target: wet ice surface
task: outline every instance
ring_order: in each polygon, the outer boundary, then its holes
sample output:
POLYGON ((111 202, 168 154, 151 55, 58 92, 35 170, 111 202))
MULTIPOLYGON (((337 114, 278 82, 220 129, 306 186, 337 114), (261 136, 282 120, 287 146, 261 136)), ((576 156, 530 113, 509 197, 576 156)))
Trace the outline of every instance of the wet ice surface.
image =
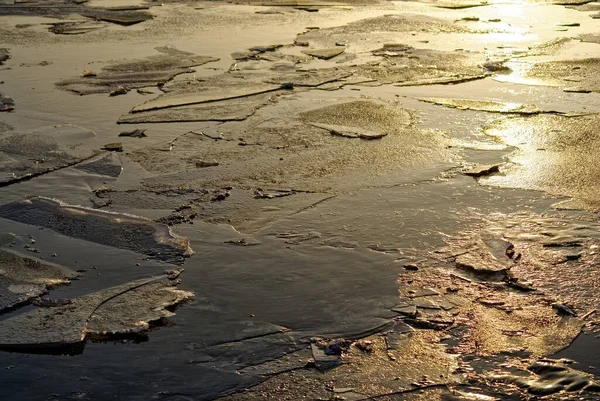
POLYGON ((83 71, 81 78, 57 82, 57 87, 83 95, 107 92, 113 95, 118 88, 124 88, 128 90, 163 85, 178 75, 191 71, 189 67, 198 66, 218 59, 207 57, 199 57, 189 53, 170 48, 156 48, 162 54, 145 59, 107 65, 98 74, 90 70, 83 71))
POLYGON ((6 351, 67 354, 81 352, 86 340, 123 338, 143 336, 153 324, 174 315, 166 309, 171 308, 191 298, 193 294, 172 288, 177 284, 170 278, 157 278, 136 281, 64 302, 47 302, 47 308, 39 308, 16 317, 3 320, 0 326, 0 348, 6 351))
POLYGON ((516 399, 544 393, 553 399, 594 399, 598 384, 590 356, 597 348, 597 250, 600 245, 596 215, 595 130, 600 110, 596 69, 598 43, 594 3, 564 2, 569 8, 541 2, 306 3, 272 2, 263 6, 173 2, 162 7, 136 2, 95 1, 87 3, 1 4, 0 66, 0 154, 3 182, 0 194, 0 307, 0 338, 3 397, 10 400, 85 399, 238 399, 386 399, 425 400, 516 399), (69 358, 49 354, 78 354, 69 358))
MULTIPOLYGON (((32 299, 44 294, 50 289, 57 286, 68 284, 69 280, 77 277, 77 273, 61 266, 44 262, 38 259, 29 258, 23 255, 17 253, 6 251, 1 251, 0 255, 2 266, 2 301, 0 305, 0 311, 4 311, 25 304, 32 299)), ((13 243, 13 237, 9 235, 3 239, 3 245, 7 245, 7 243, 13 243)))
POLYGON ((580 117, 543 116, 528 118, 511 118, 492 123, 484 129, 485 134, 497 137, 502 137, 502 141, 519 149, 508 157, 510 162, 499 175, 483 179, 487 184, 543 190, 554 194, 571 196, 575 199, 563 203, 563 207, 588 208, 594 210, 598 208, 597 199, 595 163, 587 162, 588 157, 595 160, 594 149, 587 144, 594 143, 598 125, 600 121, 597 115, 580 117))
POLYGON ((186 239, 173 234, 167 227, 133 215, 119 214, 74 206, 62 203, 58 200, 40 197, 30 197, 23 200, 6 204, 0 207, 0 217, 49 229, 68 236, 119 248, 131 250, 161 260, 178 263, 182 263, 185 257, 190 257, 194 253, 186 239))
POLYGON ((93 156, 96 152, 84 145, 84 142, 95 136, 93 132, 79 127, 67 125, 46 127, 30 132, 4 132, 0 140, 0 168, 1 172, 0 185, 4 186, 27 179, 72 165, 77 164, 93 156))

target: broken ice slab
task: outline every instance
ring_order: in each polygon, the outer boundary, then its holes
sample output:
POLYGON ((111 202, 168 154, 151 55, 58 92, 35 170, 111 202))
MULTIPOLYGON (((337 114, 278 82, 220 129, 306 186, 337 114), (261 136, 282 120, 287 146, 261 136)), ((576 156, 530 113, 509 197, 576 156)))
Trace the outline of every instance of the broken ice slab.
POLYGON ((2 65, 6 60, 10 59, 10 55, 8 49, 4 48, 0 48, 0 65, 2 65))
POLYGON ((135 10, 113 10, 91 7, 87 7, 80 13, 85 17, 98 21, 102 21, 124 26, 128 26, 147 21, 153 18, 152 14, 145 11, 135 10))
POLYGON ((266 76, 257 78, 255 74, 233 71, 204 80, 182 80, 172 81, 161 87, 165 94, 133 108, 130 113, 121 117, 118 123, 165 122, 216 121, 231 121, 242 120, 253 114, 259 108, 272 102, 275 97, 295 88, 306 87, 314 87, 348 77, 353 73, 345 71, 341 72, 336 69, 323 69, 325 70, 285 72, 270 71, 266 76))
POLYGON ((290 84, 294 87, 318 87, 325 84, 339 81, 351 77, 354 73, 350 71, 341 70, 337 68, 322 68, 324 69, 312 70, 296 70, 292 72, 282 72, 271 76, 266 79, 265 82, 283 85, 290 84))
POLYGON ((94 340, 110 339, 115 336, 142 335, 155 324, 161 323, 167 318, 174 316, 173 307, 191 299, 193 295, 191 292, 180 290, 175 287, 178 282, 175 277, 178 273, 167 278, 152 279, 143 283, 139 286, 135 286, 118 296, 105 301, 96 309, 87 322, 86 329, 87 337, 94 340))
POLYGON ((239 374, 252 375, 274 375, 298 369, 304 368, 312 356, 312 351, 308 349, 304 349, 283 356, 280 358, 268 361, 258 365, 252 365, 239 370, 239 374))
MULTIPOLYGON (((225 92, 221 89, 216 93, 211 91, 198 93, 190 92, 169 93, 158 97, 132 109, 132 113, 164 109, 181 106, 186 106, 219 101, 223 100, 227 100, 258 95, 279 90, 282 86, 271 84, 259 84, 254 86, 245 86, 228 88, 225 92)), ((199 86, 198 91, 204 88, 199 86)))
POLYGON ((203 103, 187 106, 180 106, 141 112, 131 113, 122 115, 118 120, 118 124, 155 123, 180 122, 209 121, 242 121, 254 114, 256 110, 270 103, 272 98, 272 93, 268 92, 263 94, 246 97, 237 98, 215 102, 203 103))
POLYGON ((68 284, 70 279, 76 278, 78 274, 70 269, 51 263, 37 259, 24 256, 14 252, 0 249, 0 313, 8 309, 16 307, 44 294, 51 288, 61 285, 68 284))
POLYGON ((77 206, 68 205, 57 200, 43 197, 31 197, 0 206, 0 217, 23 223, 50 229, 61 234, 121 249, 125 249, 147 255, 153 258, 174 263, 182 263, 185 258, 191 256, 193 252, 187 239, 173 234, 168 227, 134 215, 114 213, 77 206))
POLYGON ((388 135, 387 133, 368 130, 356 127, 350 127, 341 125, 329 124, 312 123, 313 126, 329 131, 331 135, 344 137, 351 138, 358 138, 368 140, 376 139, 380 139, 388 135))
POLYGON ((407 110, 392 106, 385 103, 366 100, 359 100, 348 102, 335 104, 312 110, 301 114, 303 121, 311 125, 315 125, 328 130, 336 129, 340 132, 347 132, 349 135, 353 130, 355 137, 360 137, 359 133, 373 132, 380 134, 385 131, 390 130, 396 131, 411 124, 412 119, 411 114, 407 110))
POLYGON ((587 94, 593 92, 589 89, 576 87, 568 87, 570 88, 565 88, 564 87, 563 92, 572 93, 580 93, 587 94))
POLYGON ((514 267, 515 261, 513 258, 515 254, 514 245, 496 233, 489 231, 480 231, 482 232, 469 233, 469 236, 447 239, 448 247, 444 250, 450 253, 449 257, 454 259, 457 267, 477 273, 493 273, 504 272, 514 267))
POLYGON ((414 305, 410 305, 406 303, 403 303, 398 305, 391 309, 393 311, 401 314, 402 315, 412 317, 416 317, 417 311, 417 307, 414 305))
POLYGON ((487 1, 461 1, 443 0, 435 3, 435 7, 441 8, 454 9, 463 9, 476 7, 485 6, 489 4, 487 1))
POLYGON ((146 129, 135 129, 131 131, 122 132, 117 135, 120 137, 130 137, 139 138, 148 137, 145 133, 146 129))
POLYGON ((457 267, 478 272, 492 273, 501 272, 508 270, 514 265, 514 261, 510 260, 506 253, 512 245, 507 241, 491 236, 482 236, 471 241, 465 248, 465 252, 457 256, 455 262, 457 267))
POLYGON ((311 350, 315 365, 319 371, 324 371, 329 370, 342 364, 341 356, 336 354, 329 355, 322 349, 315 344, 311 344, 311 350))
POLYGON ((76 164, 93 156, 95 153, 91 148, 86 146, 85 142, 94 137, 94 132, 80 127, 69 125, 59 125, 26 132, 14 132, 5 134, 0 137, 0 187, 17 181, 76 164))
MULTIPOLYGON (((366 59, 358 52, 358 63, 354 65, 341 65, 338 69, 339 73, 348 72, 370 79, 376 80, 379 84, 424 85, 465 82, 464 81, 483 78, 490 74, 482 66, 486 59, 483 53, 470 52, 444 51, 428 49, 415 49, 408 46, 401 46, 408 51, 388 52, 383 49, 375 51, 382 56, 376 61, 366 59)), ((373 51, 364 47, 367 40, 373 41, 373 35, 377 36, 377 41, 396 40, 400 32, 412 33, 427 32, 453 32, 460 33, 473 32, 469 27, 435 18, 413 15, 389 15, 380 17, 364 19, 341 26, 308 31, 299 35, 296 39, 296 44, 306 44, 332 52, 331 54, 323 53, 324 56, 330 56, 345 49, 335 44, 343 44, 354 49, 373 51)), ((320 50, 304 50, 314 56, 320 55, 310 53, 320 50)), ((393 51, 399 47, 391 47, 393 51)))
POLYGON ((302 192, 300 191, 288 190, 264 190, 259 188, 254 192, 255 198, 260 199, 270 199, 288 196, 294 195, 298 192, 302 192))
POLYGON ((98 93, 111 93, 115 88, 122 87, 132 89, 157 85, 168 81, 177 75, 191 71, 190 68, 219 60, 212 57, 200 56, 166 47, 160 47, 156 49, 160 54, 137 60, 120 62, 107 65, 95 76, 80 77, 61 81, 55 84, 60 88, 84 95, 98 93))
MULTIPOLYGON (((6 112, 13 111, 14 109, 15 103, 13 99, 4 95, 1 91, 0 94, 0 112, 6 112)), ((0 56, 1 58, 1 53, 0 56)))
POLYGON ((404 350, 411 338, 415 330, 411 327, 399 321, 397 321, 391 330, 388 331, 383 334, 386 344, 387 351, 392 350, 399 351, 404 350))
POLYGON ((121 174, 123 168, 120 160, 118 156, 114 153, 108 153, 91 160, 82 163, 75 166, 76 169, 85 171, 89 173, 111 177, 116 178, 121 174))
POLYGON ((230 73, 219 75, 206 80, 182 80, 172 81, 164 85, 162 89, 165 93, 157 98, 137 106, 131 110, 129 114, 121 117, 118 123, 155 122, 212 121, 223 121, 242 120, 253 114, 257 109, 271 102, 272 97, 281 93, 283 83, 266 83, 258 80, 252 74, 230 73))
POLYGON ((123 152, 123 144, 119 142, 114 142, 116 143, 109 143, 104 145, 103 150, 105 150, 113 152, 123 152))
POLYGON ((80 35, 92 32, 104 28, 108 25, 100 22, 87 20, 83 20, 71 21, 51 23, 48 29, 49 32, 59 35, 80 35))
POLYGON ((488 165, 484 165, 478 164, 463 171, 463 174, 474 177, 478 178, 479 177, 486 176, 497 173, 501 170, 499 170, 500 165, 496 164, 488 165))
POLYGON ((302 53, 309 55, 316 58, 327 60, 331 59, 341 54, 345 51, 345 47, 333 47, 335 48, 315 49, 311 49, 303 50, 302 53))
POLYGON ((191 293, 176 289, 177 282, 171 277, 161 277, 142 279, 73 299, 71 303, 53 308, 41 308, 0 322, 0 349, 6 351, 58 354, 72 354, 82 352, 86 339, 97 340, 107 340, 113 338, 126 338, 144 335, 152 325, 175 314, 168 310, 193 297, 191 293))
POLYGON ((434 104, 462 110, 469 110, 484 111, 498 113, 536 114, 544 112, 534 105, 520 104, 522 103, 505 102, 486 100, 463 99, 443 98, 417 98, 418 100, 434 104))

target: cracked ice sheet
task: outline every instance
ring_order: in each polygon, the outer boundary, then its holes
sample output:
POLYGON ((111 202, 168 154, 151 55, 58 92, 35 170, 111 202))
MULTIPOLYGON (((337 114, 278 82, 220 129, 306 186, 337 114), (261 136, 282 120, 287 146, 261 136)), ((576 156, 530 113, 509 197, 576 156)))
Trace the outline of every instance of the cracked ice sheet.
MULTIPOLYGON (((566 243, 574 240, 581 241, 584 247, 590 248, 589 236, 598 238, 596 224, 583 222, 571 224, 569 214, 551 219, 538 216, 497 214, 490 221, 477 224, 476 229, 490 230, 499 237, 505 236, 514 242, 518 252, 524 249, 528 252, 514 268, 516 277, 539 279, 538 283, 544 285, 543 292, 535 293, 517 292, 502 284, 502 280, 494 285, 494 280, 489 278, 485 281, 457 279, 448 265, 445 269, 429 268, 401 275, 400 282, 401 295, 409 299, 410 291, 415 286, 436 290, 424 297, 419 297, 419 305, 426 298, 441 303, 444 299, 454 302, 450 312, 459 324, 467 324, 469 332, 461 346, 453 348, 452 352, 479 353, 484 356, 488 353, 499 353, 516 348, 527 348, 532 356, 546 355, 566 347, 579 332, 583 324, 580 319, 562 315, 552 308, 552 302, 574 292, 571 283, 576 288, 591 279, 580 277, 580 268, 574 263, 571 267, 578 279, 557 280, 553 278, 547 280, 543 277, 549 269, 570 269, 562 263, 560 257, 546 255, 540 259, 543 249, 543 242, 554 243, 561 240, 566 243), (513 313, 509 314, 493 304, 484 305, 481 300, 502 300, 502 306, 514 308, 513 313), (563 281, 566 287, 550 291, 556 281, 563 281), (458 295, 445 289, 459 286, 458 295), (549 237, 547 233, 553 233, 556 238, 549 237), (467 318, 459 319, 464 314, 467 318)), ((312 391, 325 391, 322 380, 317 379, 313 386, 312 371, 301 370, 271 379, 247 393, 236 395, 226 399, 239 400, 250 399, 260 393, 282 392, 279 383, 286 383, 284 390, 287 394, 310 394, 316 397, 324 394, 313 394, 312 391)), ((352 359, 354 370, 336 380, 336 387, 353 387, 355 391, 368 395, 377 395, 370 390, 364 391, 367 385, 389 386, 390 379, 381 374, 384 370, 379 363, 377 369, 378 374, 370 376, 357 386, 351 379, 362 374, 362 357, 357 361, 352 359)), ((594 290, 590 289, 586 295, 592 299, 579 299, 581 310, 596 304, 594 290)), ((593 275, 596 256, 584 254, 586 269, 593 275)), ((388 358, 376 344, 374 353, 361 356, 367 361, 378 357, 388 358)), ((454 227, 469 240, 473 234, 458 227, 454 227)), ((386 205, 391 199, 403 197, 386 195, 386 205)), ((318 214, 327 215, 327 210, 319 207, 318 214)), ((404 349, 399 349, 401 358, 406 355, 404 349)), ((418 217, 418 224, 423 225, 425 220, 418 217)), ((404 226, 401 231, 410 231, 410 226, 404 226)), ((332 376, 336 374, 343 367, 332 371, 332 376)), ((429 313, 438 313, 442 308, 438 308, 429 313)), ((548 249, 545 253, 559 253, 548 249)), ((578 296, 569 298, 572 303, 578 296)), ((445 331, 440 337, 448 335, 445 331)))
POLYGON ((253 115, 258 109, 270 103, 276 94, 269 92, 245 98, 237 98, 216 102, 202 103, 195 105, 171 107, 143 112, 124 114, 118 119, 118 124, 158 123, 185 122, 217 121, 221 122, 236 121, 242 121, 253 115))
POLYGON ((403 86, 459 83, 483 78, 490 74, 482 66, 485 62, 485 57, 481 54, 462 51, 447 52, 433 50, 415 49, 409 52, 396 54, 390 57, 385 57, 382 61, 365 65, 358 69, 360 75, 376 80, 382 83, 392 83, 403 86))
MULTIPOLYGON (((38 362, 32 368, 35 374, 42 374, 44 382, 54 380, 66 372, 74 377, 99 377, 93 380, 83 380, 77 390, 106 397, 112 389, 106 383, 121 378, 122 392, 140 400, 149 399, 160 390, 166 395, 183 392, 192 398, 213 399, 235 390, 240 390, 265 379, 251 368, 242 375, 235 371, 245 364, 256 365, 282 356, 281 351, 303 345, 299 340, 314 333, 336 335, 367 335, 381 329, 391 314, 386 308, 391 306, 389 300, 396 297, 395 268, 386 264, 392 258, 360 252, 317 249, 316 253, 292 251, 273 242, 263 246, 237 247, 221 243, 235 234, 233 230, 213 225, 193 224, 180 232, 195 238, 194 246, 202 246, 201 256, 188 260, 184 284, 198 295, 196 300, 177 311, 173 327, 152 332, 148 342, 129 347, 118 343, 108 348, 102 344, 88 344, 75 369, 71 359, 57 358, 49 360, 40 356, 29 356, 38 362), (206 359, 201 355, 218 356, 219 349, 211 346, 242 339, 246 343, 234 347, 221 347, 231 358, 206 359), (134 378, 150 369, 160 386, 149 386, 134 378), (378 272, 381 282, 363 279, 365 272, 371 270, 374 264, 380 266, 378 272), (283 328, 293 328, 295 332, 260 338, 283 328), (212 382, 208 388, 204 381, 189 381, 189 373, 212 382)), ((17 369, 7 371, 9 380, 23 373, 13 354, 0 354, 3 363, 15 365, 17 369)), ((9 389, 11 397, 28 397, 34 389, 19 387, 9 389)), ((64 396, 68 390, 53 387, 53 391, 64 396)))
MULTIPOLYGON (((26 180, 3 188, 0 204, 22 200, 34 193, 38 196, 52 198, 60 198, 63 202, 73 205, 87 206, 91 207, 96 206, 90 200, 90 190, 110 184, 115 184, 123 169, 122 160, 128 161, 122 156, 112 152, 106 152, 75 165, 35 177, 31 180, 26 180)), ((131 170, 125 167, 126 174, 133 174, 131 170)), ((135 211, 127 211, 135 214, 135 211)))
POLYGON ((176 140, 170 153, 146 150, 133 157, 154 170, 165 171, 162 175, 147 179, 143 183, 147 189, 186 188, 216 188, 226 186, 237 188, 291 189, 301 191, 329 193, 358 189, 366 185, 409 179, 451 164, 453 150, 446 147, 449 140, 442 132, 413 128, 411 114, 397 104, 364 99, 351 101, 327 100, 313 101, 309 95, 300 99, 283 102, 262 110, 260 115, 244 123, 221 124, 218 131, 205 132, 211 137, 190 134, 182 138, 182 147, 178 149, 176 140), (326 130, 314 126, 309 123, 341 124, 364 130, 384 132, 388 135, 379 140, 365 141, 333 136, 326 130), (196 148, 198 153, 218 162, 220 166, 207 168, 191 168, 189 160, 196 148), (357 174, 353 180, 344 179, 350 171, 357 174), (172 167, 180 170, 174 173, 172 167))
POLYGON ((63 18, 78 14, 78 15, 92 19, 109 22, 123 26, 127 26, 146 21, 152 18, 151 14, 145 11, 149 7, 136 7, 139 9, 115 8, 97 6, 99 5, 88 7, 89 4, 82 4, 87 1, 79 1, 73 2, 61 0, 24 1, 16 2, 9 0, 0 3, 4 6, 0 8, 0 16, 39 16, 63 18))
POLYGON ((168 227, 134 215, 112 213, 76 206, 68 205, 54 199, 39 197, 30 197, 23 200, 10 203, 0 206, 0 217, 23 223, 51 229, 61 234, 118 248, 131 250, 161 260, 182 263, 185 257, 189 257, 193 252, 187 239, 173 234, 168 227))
POLYGON ((475 32, 461 25, 433 18, 421 16, 393 15, 362 20, 339 27, 314 30, 299 35, 294 43, 307 44, 315 49, 332 47, 338 44, 344 44, 349 51, 362 55, 356 60, 352 60, 352 65, 340 64, 338 68, 342 71, 348 71, 368 79, 372 79, 381 83, 398 83, 404 85, 425 85, 435 83, 449 83, 485 77, 487 73, 481 66, 485 61, 484 55, 475 52, 453 51, 443 51, 424 48, 428 46, 421 44, 416 48, 398 42, 398 32, 417 32, 421 34, 446 33, 472 33, 475 32), (377 35, 378 40, 373 40, 373 32, 377 35), (382 49, 380 43, 386 43, 382 49))
MULTIPOLYGON (((548 359, 545 355, 565 346, 576 336, 582 323, 579 319, 561 316, 551 309, 543 294, 534 297, 509 291, 498 298, 499 305, 514 307, 521 297, 521 304, 510 314, 500 310, 502 306, 478 305, 477 301, 482 303, 490 301, 490 292, 502 291, 500 285, 493 286, 488 282, 477 283, 473 281, 457 280, 447 281, 446 272, 430 269, 416 273, 410 273, 405 280, 412 284, 422 285, 433 284, 440 290, 449 285, 463 295, 458 297, 448 290, 445 295, 433 296, 440 298, 455 297, 454 307, 449 311, 456 317, 454 326, 445 332, 443 343, 448 345, 446 352, 455 354, 458 367, 453 372, 468 380, 468 386, 464 381, 448 383, 447 389, 461 399, 478 400, 521 399, 528 393, 538 395, 548 395, 564 390, 575 392, 584 388, 589 391, 598 391, 599 387, 592 376, 566 366, 574 361, 548 359), (420 280, 426 275, 430 275, 430 279, 420 280), (528 370, 539 375, 535 378, 528 370), (506 384, 516 384, 520 389, 506 384), (468 318, 460 317, 466 313, 468 318), (476 303, 469 303, 476 298, 476 303)), ((436 314, 433 310, 421 309, 425 315, 436 314)), ((566 393, 564 399, 573 399, 566 393)), ((428 300, 419 298, 421 304, 428 300)))
MULTIPOLYGON (((191 238, 198 255, 191 257, 186 264, 186 285, 204 298, 193 308, 185 308, 185 313, 194 320, 192 315, 204 316, 208 323, 247 321, 265 322, 292 329, 288 334, 292 336, 329 335, 345 335, 354 337, 373 332, 388 322, 387 318, 393 314, 381 305, 387 305, 397 292, 394 280, 387 281, 396 275, 396 267, 387 263, 393 257, 383 254, 374 254, 370 251, 321 247, 289 248, 278 240, 260 236, 261 243, 251 246, 238 246, 227 242, 245 237, 228 226, 201 223, 178 226, 176 231, 191 238), (378 265, 381 280, 366 279, 364 274, 372 270, 374 264, 378 265), (219 264, 219 269, 200 269, 199 266, 219 264), (302 304, 304 308, 298 309, 297 304, 302 304)), ((207 325, 207 337, 222 342, 221 330, 213 330, 207 325)))
POLYGON ((294 73, 273 71, 269 69, 264 69, 259 72, 234 71, 212 77, 198 79, 173 81, 168 83, 162 88, 165 94, 135 107, 127 114, 121 116, 118 123, 214 121, 230 121, 243 120, 249 117, 259 109, 276 100, 278 96, 292 90, 282 90, 282 85, 293 85, 295 92, 348 77, 353 73, 330 69, 307 71, 298 71, 294 73))
POLYGON ((425 266, 418 271, 400 275, 398 281, 401 302, 417 305, 418 317, 406 317, 404 322, 416 328, 430 320, 434 322, 445 322, 437 329, 443 331, 450 327, 458 329, 457 342, 449 351, 450 353, 484 355, 497 354, 517 349, 525 350, 535 356, 544 356, 558 351, 569 345, 572 340, 579 334, 584 322, 579 318, 561 315, 550 305, 557 300, 542 293, 516 291, 504 284, 503 280, 486 277, 479 279, 475 275, 470 279, 458 279, 450 258, 448 263, 437 268, 425 266), (411 291, 422 288, 430 289, 433 294, 411 298, 411 291), (447 288, 458 289, 448 292, 447 288))
POLYGON ((252 96, 261 94, 267 92, 273 92, 280 88, 280 85, 266 84, 252 80, 251 76, 232 73, 219 76, 199 79, 197 80, 187 80, 173 81, 163 86, 162 90, 167 93, 133 108, 131 112, 135 114, 140 112, 158 110, 181 106, 186 106, 252 96))
POLYGON ((167 278, 160 277, 156 278, 140 280, 74 299, 70 304, 53 308, 41 308, 0 322, 0 350, 40 353, 82 352, 85 339, 100 339, 146 333, 150 324, 174 315, 166 309, 175 306, 191 298, 191 293, 175 289, 175 282, 167 278))
POLYGON ((25 178, 31 177, 78 163, 93 156, 96 152, 84 143, 95 137, 94 132, 73 125, 59 125, 45 128, 30 132, 8 132, 0 136, 0 186, 7 185, 25 178))
MULTIPOLYGON (((364 19, 341 26, 309 31, 298 35, 296 43, 316 49, 325 48, 333 48, 337 44, 346 46, 346 53, 359 55, 360 59, 364 58, 365 54, 375 50, 383 44, 404 43, 412 46, 438 50, 448 50, 448 41, 454 42, 455 38, 460 37, 462 42, 468 43, 466 48, 473 49, 479 49, 475 41, 479 42, 492 43, 497 42, 502 36, 509 37, 515 34, 515 29, 505 24, 479 24, 475 25, 461 21, 452 21, 445 18, 438 18, 421 14, 394 14, 364 19)), ((334 60, 339 59, 343 60, 345 56, 340 56, 334 60)))
POLYGON ((164 94, 135 107, 127 114, 121 116, 118 123, 184 122, 197 121, 230 121, 243 120, 254 114, 257 109, 267 104, 280 93, 280 85, 263 82, 255 77, 256 74, 240 74, 235 72, 201 79, 171 81, 163 87, 164 94))
POLYGON ((523 254, 522 258, 509 272, 521 281, 528 282, 534 289, 538 289, 544 294, 569 305, 581 317, 600 303, 599 291, 600 283, 597 277, 598 256, 594 250, 600 245, 600 228, 593 218, 593 214, 574 213, 570 211, 561 211, 542 215, 524 212, 492 217, 485 223, 489 229, 515 244, 515 251, 523 254))
POLYGON ((270 399, 282 398, 297 399, 305 398, 314 399, 329 399, 333 392, 322 383, 335 383, 334 389, 348 389, 339 396, 348 396, 350 393, 361 396, 353 399, 366 399, 370 396, 379 396, 392 392, 415 389, 411 383, 420 381, 424 375, 432 379, 434 383, 446 383, 455 364, 454 357, 446 353, 436 333, 414 332, 407 335, 407 342, 398 350, 388 350, 383 336, 377 335, 365 339, 373 343, 373 351, 365 353, 355 346, 351 346, 343 358, 346 363, 323 373, 313 369, 305 369, 282 373, 247 391, 222 398, 221 401, 247 401, 263 397, 270 399), (401 376, 397 372, 404 372, 401 376))
POLYGON ((212 57, 199 56, 172 48, 160 47, 155 49, 161 54, 138 60, 117 62, 106 66, 94 76, 63 80, 57 83, 57 87, 83 95, 99 93, 108 93, 120 87, 125 87, 130 89, 154 86, 165 83, 179 74, 191 72, 190 68, 219 60, 212 57))
POLYGON ((308 31, 297 36, 296 42, 308 42, 322 48, 336 47, 335 43, 346 43, 352 52, 352 46, 363 42, 362 46, 371 46, 367 50, 375 50, 374 46, 378 46, 382 43, 394 43, 400 32, 441 33, 468 33, 470 29, 458 24, 444 20, 420 15, 389 15, 356 21, 342 26, 308 31), (373 33, 382 41, 373 41, 373 33), (364 43, 368 37, 370 43, 364 43))
MULTIPOLYGON (((294 88, 316 87, 345 79, 358 74, 361 82, 396 83, 403 85, 426 85, 438 83, 450 83, 482 78, 489 74, 480 66, 486 61, 482 54, 467 52, 449 52, 414 48, 398 53, 385 52, 384 57, 365 57, 356 65, 341 65, 334 68, 318 68, 308 69, 303 66, 303 58, 287 54, 275 47, 272 51, 262 53, 250 52, 250 60, 243 59, 234 65, 234 69, 225 74, 207 78, 169 82, 162 88, 167 93, 136 107, 120 118, 119 123, 203 121, 226 121, 246 118, 266 104, 260 95, 266 93, 278 94, 276 84, 292 84, 294 88)), ((339 36, 352 43, 361 43, 358 33, 380 29, 388 32, 391 37, 397 36, 397 32, 411 31, 415 29, 427 32, 465 32, 470 31, 452 23, 421 17, 399 17, 395 16, 364 20, 342 27, 313 31, 298 36, 296 43, 308 40, 314 42, 324 41, 330 42, 339 36)))
MULTIPOLYGON (((568 319, 574 315, 580 319, 589 319, 589 312, 599 304, 597 270, 598 257, 595 251, 599 245, 600 238, 598 225, 592 213, 574 213, 569 210, 542 214, 525 212, 502 214, 492 214, 469 228, 447 237, 448 246, 435 252, 448 263, 454 263, 454 267, 463 270, 459 274, 475 278, 474 282, 484 279, 491 281, 509 281, 509 287, 487 287, 488 295, 479 294, 478 298, 499 300, 501 302, 486 304, 499 310, 522 310, 542 308, 537 314, 537 319, 543 316, 560 317, 553 323, 564 327, 560 330, 553 330, 554 345, 533 341, 529 349, 538 355, 554 352, 570 342, 575 333, 571 329, 581 323, 568 319), (495 244, 497 261, 512 259, 510 268, 502 275, 495 277, 475 272, 464 272, 461 259, 465 254, 474 256, 479 252, 472 247, 474 238, 496 238, 488 244, 495 244), (571 312, 566 313, 555 310, 550 313, 548 307, 557 302, 567 306, 571 312), (517 305, 524 303, 531 303, 528 307, 522 309, 517 305)), ((543 330, 525 322, 514 321, 513 331, 523 331, 542 330, 533 338, 544 339, 543 330)), ((431 280, 422 285, 442 287, 434 282, 433 274, 431 280)), ((532 341, 529 337, 525 339, 514 339, 513 343, 532 341)), ((480 256, 478 264, 485 265, 486 259, 480 256)), ((407 276, 407 280, 418 278, 419 274, 407 276)), ((489 341, 488 346, 494 347, 499 342, 489 341)), ((593 324, 584 330, 597 330, 593 324)), ((536 316, 525 314, 521 318, 532 318, 536 316)), ((512 318, 518 318, 520 312, 512 314, 512 318)), ((481 347, 488 340, 480 340, 481 347)), ((506 317, 504 322, 509 322, 511 318, 506 317)))
POLYGON ((417 98, 418 100, 434 104, 462 110, 469 110, 484 111, 496 113, 500 113, 531 114, 539 114, 545 112, 534 105, 523 104, 519 103, 502 102, 487 100, 461 99, 443 98, 417 98))
POLYGON ((174 225, 183 222, 193 223, 195 219, 216 224, 228 224, 233 226, 239 231, 246 233, 252 233, 283 217, 293 214, 329 199, 332 195, 320 193, 309 193, 290 191, 288 196, 271 199, 258 199, 253 189, 234 188, 227 193, 231 194, 224 200, 220 201, 213 200, 215 191, 220 189, 203 190, 159 191, 142 188, 121 191, 108 189, 93 195, 95 204, 106 204, 105 208, 114 211, 122 211, 134 209, 138 214, 157 219, 157 221, 174 221, 174 225))
MULTIPOLYGON (((74 279, 79 275, 68 268, 6 250, 0 250, 0 312, 26 303, 32 299, 48 292, 51 288, 62 285, 68 284, 70 279, 74 279)), ((12 236, 5 236, 8 238, 2 238, 0 245, 6 245, 5 242, 13 242, 12 236)))
POLYGON ((280 220, 262 231, 259 235, 274 237, 286 242, 292 239, 289 234, 295 234, 303 241, 294 241, 306 245, 315 245, 349 249, 364 248, 380 253, 396 255, 405 263, 423 258, 422 254, 443 246, 443 227, 451 227, 456 231, 464 230, 484 216, 493 213, 508 213, 522 209, 544 210, 557 200, 545 199, 535 192, 498 189, 491 191, 487 188, 475 184, 471 177, 459 176, 453 179, 415 184, 411 183, 388 188, 365 189, 354 195, 340 195, 314 208, 280 220), (355 210, 362 210, 360 217, 356 215, 355 210), (501 204, 496 203, 498 199, 504 200, 501 204), (319 235, 306 235, 311 232, 319 235))

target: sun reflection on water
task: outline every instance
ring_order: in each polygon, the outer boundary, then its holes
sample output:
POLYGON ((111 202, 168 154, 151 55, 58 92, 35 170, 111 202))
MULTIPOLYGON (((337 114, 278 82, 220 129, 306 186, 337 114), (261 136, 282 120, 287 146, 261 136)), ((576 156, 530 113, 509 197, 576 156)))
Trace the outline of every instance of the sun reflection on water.
POLYGON ((505 63, 504 65, 510 69, 510 73, 503 75, 496 75, 493 79, 499 82, 504 82, 517 84, 534 85, 544 85, 544 81, 534 78, 530 77, 530 72, 535 64, 533 63, 516 60, 512 60, 505 63))

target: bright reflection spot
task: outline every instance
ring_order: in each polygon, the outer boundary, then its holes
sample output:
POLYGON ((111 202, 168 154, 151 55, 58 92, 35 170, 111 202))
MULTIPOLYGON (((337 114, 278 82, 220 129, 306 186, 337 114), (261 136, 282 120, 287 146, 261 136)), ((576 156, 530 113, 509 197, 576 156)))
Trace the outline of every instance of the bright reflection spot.
POLYGON ((519 18, 523 18, 527 15, 525 11, 525 7, 523 7, 522 1, 516 0, 511 1, 506 4, 499 4, 495 5, 496 11, 497 9, 497 14, 499 18, 506 17, 519 18))
POLYGON ((544 85, 543 81, 533 78, 529 78, 529 73, 535 64, 530 63, 519 61, 510 61, 504 64, 513 71, 511 73, 504 75, 498 75, 492 79, 501 82, 505 82, 518 84, 535 85, 544 85))
POLYGON ((458 391, 457 393, 461 395, 464 399, 471 401, 493 401, 497 400, 497 398, 489 396, 483 394, 471 393, 462 392, 458 391))

